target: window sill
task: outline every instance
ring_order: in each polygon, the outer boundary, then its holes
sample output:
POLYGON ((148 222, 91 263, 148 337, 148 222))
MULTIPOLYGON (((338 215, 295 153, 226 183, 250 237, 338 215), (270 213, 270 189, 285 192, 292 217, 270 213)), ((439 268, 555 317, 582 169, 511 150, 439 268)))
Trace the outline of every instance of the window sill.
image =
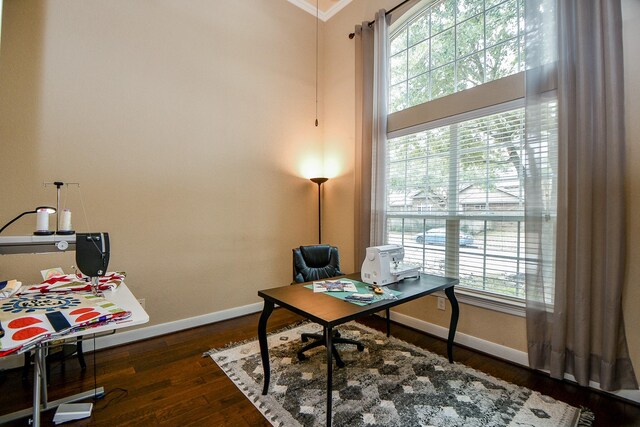
MULTIPOLYGON (((504 313, 520 317, 526 317, 526 304, 524 300, 513 298, 498 296, 472 290, 466 288, 456 287, 455 292, 458 302, 490 310, 504 313)), ((434 294, 440 296, 446 296, 443 291, 434 294)))

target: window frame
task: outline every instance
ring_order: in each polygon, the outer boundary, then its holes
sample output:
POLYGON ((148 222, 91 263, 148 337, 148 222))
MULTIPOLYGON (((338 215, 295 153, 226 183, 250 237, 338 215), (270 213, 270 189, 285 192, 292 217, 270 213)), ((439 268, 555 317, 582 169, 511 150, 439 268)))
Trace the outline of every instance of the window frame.
MULTIPOLYGON (((524 107, 525 87, 524 70, 514 74, 494 80, 388 114, 387 119, 387 140, 427 130, 462 122, 524 107)), ((488 309, 518 316, 525 316, 525 299, 487 292, 477 289, 458 287, 457 293, 461 302, 488 309)), ((415 218, 432 218, 439 216, 443 219, 453 219, 457 224, 452 227, 459 229, 461 219, 495 220, 499 218, 494 215, 459 215, 455 218, 448 214, 433 215, 425 211, 412 214, 386 211, 386 218, 410 217, 415 218)), ((392 37, 404 28, 435 2, 431 1, 418 3, 393 24, 394 29, 389 32, 389 44, 392 37)), ((524 214, 520 212, 503 219, 520 221, 524 222, 524 214)), ((385 221, 384 240, 389 238, 387 221, 385 221)), ((456 245, 455 263, 458 263, 460 246, 456 245)), ((447 233, 455 236, 450 240, 456 240, 457 233, 447 233)), ((524 262, 524 255, 519 255, 521 262, 524 262)), ((390 65, 390 56, 387 60, 390 65)))
POLYGON ((524 54, 525 45, 524 40, 525 29, 524 24, 525 0, 495 0, 488 5, 484 1, 481 8, 461 16, 455 0, 420 0, 398 18, 394 17, 388 33, 389 95, 389 110, 391 107, 392 89, 404 85, 404 103, 409 105, 411 82, 426 75, 426 100, 420 103, 405 107, 392 113, 398 112, 467 90, 523 72, 525 67, 524 54), (500 74, 499 65, 495 64, 498 68, 492 70, 488 64, 491 50, 509 44, 515 45, 515 71, 503 77, 487 81, 487 71, 500 74), (494 11, 504 7, 509 2, 515 3, 515 15, 511 17, 515 20, 515 28, 507 26, 497 27, 498 31, 508 32, 499 40, 490 40, 497 34, 488 29, 494 11), (480 45, 473 46, 471 51, 464 53, 458 51, 464 40, 464 36, 460 36, 460 31, 465 24, 480 16, 482 24, 480 45), (434 74, 446 67, 452 67, 453 73, 452 92, 432 99, 434 74), (477 55, 481 61, 480 80, 471 86, 463 83, 465 74, 459 74, 461 63, 477 55), (434 64, 434 41, 447 32, 452 32, 453 44, 449 59, 434 64), (444 26, 434 30, 433 11, 451 1, 453 6, 449 20, 444 26), (426 62, 420 70, 413 73, 411 59, 412 49, 426 42, 426 62), (411 26, 426 17, 426 35, 419 39, 412 38, 411 26), (394 58, 404 71, 401 79, 394 81, 392 62, 394 58), (400 42, 400 48, 392 52, 392 41, 405 32, 405 41, 400 42))
MULTIPOLYGON (((448 241, 446 246, 456 251, 453 257, 445 248, 445 276, 457 275, 459 267, 451 266, 451 262, 458 261, 460 254, 460 246, 455 236, 459 235, 460 222, 465 220, 490 221, 514 221, 522 224, 524 230, 524 213, 519 211, 510 212, 503 212, 499 215, 484 212, 479 214, 465 214, 461 212, 425 212, 387 211, 385 215, 387 219, 385 230, 385 238, 388 242, 388 219, 405 220, 446 220, 446 228, 453 227, 454 232, 447 234, 447 239, 451 240, 449 236, 453 236, 453 242, 448 241)), ((429 122, 398 130, 388 133, 388 139, 401 137, 437 128, 455 125, 467 121, 524 108, 524 97, 499 104, 458 114, 429 122)), ((457 288, 461 296, 460 301, 472 305, 520 316, 525 316, 525 302, 524 297, 514 297, 462 286, 457 288)), ((517 262, 523 265, 526 261, 523 252, 519 252, 517 262)), ((519 249, 524 249, 518 244, 519 249)))

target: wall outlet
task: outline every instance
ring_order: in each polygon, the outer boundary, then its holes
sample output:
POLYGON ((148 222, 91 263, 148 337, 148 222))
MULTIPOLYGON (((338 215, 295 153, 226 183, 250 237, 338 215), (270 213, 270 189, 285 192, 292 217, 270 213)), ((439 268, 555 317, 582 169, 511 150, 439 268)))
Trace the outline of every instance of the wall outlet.
POLYGON ((445 310, 446 308, 445 303, 445 299, 442 297, 437 297, 437 308, 440 310, 445 310))
POLYGON ((142 308, 145 309, 145 305, 146 301, 145 298, 142 298, 138 299, 138 301, 142 308))

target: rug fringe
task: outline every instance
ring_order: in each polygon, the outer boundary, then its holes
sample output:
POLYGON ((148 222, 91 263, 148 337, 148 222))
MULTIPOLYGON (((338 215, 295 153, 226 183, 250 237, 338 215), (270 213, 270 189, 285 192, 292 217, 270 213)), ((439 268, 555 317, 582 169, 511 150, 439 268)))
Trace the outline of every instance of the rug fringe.
POLYGON ((595 415, 593 411, 585 407, 581 407, 580 409, 580 413, 577 425, 579 427, 590 427, 592 426, 594 421, 595 421, 595 415))
MULTIPOLYGON (((221 347, 213 348, 203 353, 201 357, 209 357, 215 353, 231 348, 249 343, 257 340, 257 336, 241 341, 237 341, 228 343, 221 347)), ((311 322, 308 320, 302 320, 289 325, 274 331, 268 332, 267 336, 268 335, 276 334, 290 330, 311 322)))

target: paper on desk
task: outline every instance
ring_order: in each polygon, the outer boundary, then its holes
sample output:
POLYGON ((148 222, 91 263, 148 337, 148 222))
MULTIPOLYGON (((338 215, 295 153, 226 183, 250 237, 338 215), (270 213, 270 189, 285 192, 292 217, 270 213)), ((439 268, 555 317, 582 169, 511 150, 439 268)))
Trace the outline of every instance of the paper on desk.
POLYGON ((323 281, 313 282, 313 288, 314 292, 357 292, 357 289, 354 283, 349 281, 343 280, 327 280, 323 281))

